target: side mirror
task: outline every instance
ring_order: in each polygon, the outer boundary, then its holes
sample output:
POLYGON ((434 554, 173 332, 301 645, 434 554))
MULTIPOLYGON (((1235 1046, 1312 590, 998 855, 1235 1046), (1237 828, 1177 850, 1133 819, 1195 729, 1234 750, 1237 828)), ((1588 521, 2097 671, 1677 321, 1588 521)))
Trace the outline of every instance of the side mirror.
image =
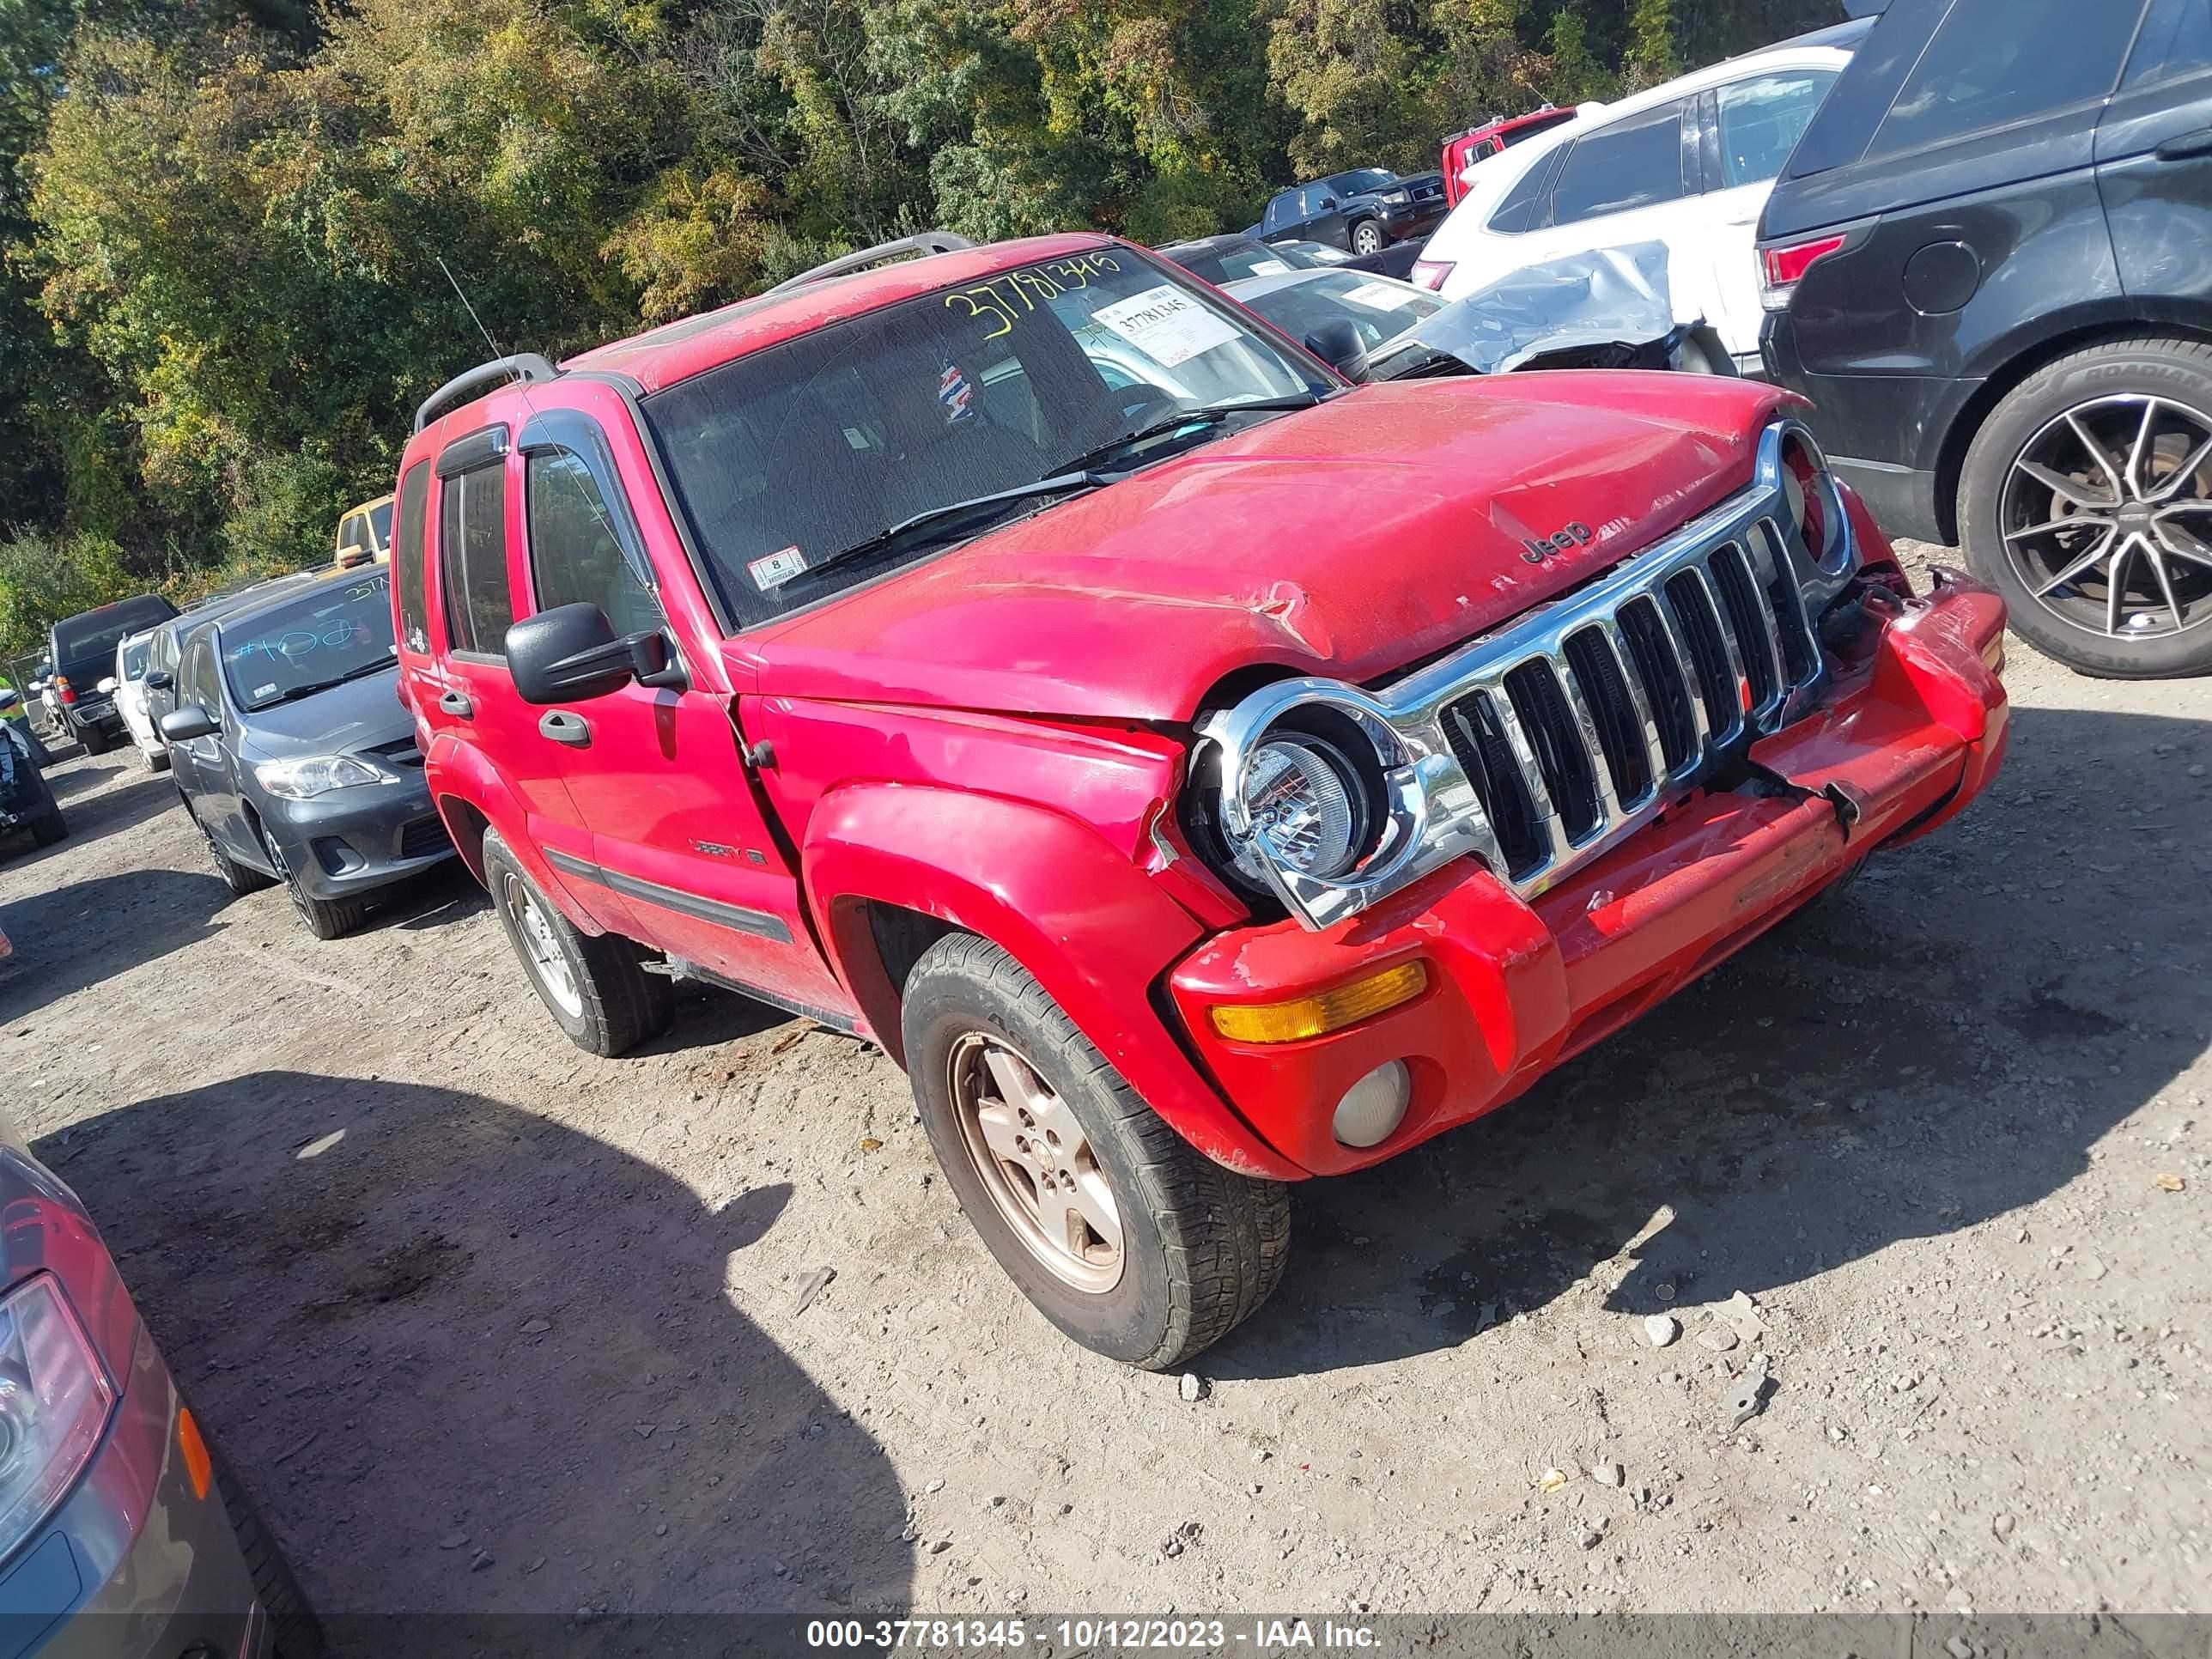
POLYGON ((370 550, 357 544, 349 544, 338 550, 335 562, 337 568, 343 569, 353 568, 373 562, 374 556, 370 550))
POLYGON ((632 681, 652 687, 680 687, 684 682, 665 636, 656 630, 617 638, 605 613, 594 604, 580 602, 551 608, 512 624, 505 635, 505 653, 516 690, 526 702, 538 706, 595 698, 612 692, 632 681))
POLYGON ((1349 321, 1340 318, 1331 318, 1318 324, 1305 337, 1303 343, 1307 350, 1352 380, 1364 380, 1366 350, 1357 328, 1349 321))
POLYGON ((144 678, 143 683, 148 689, 158 690, 169 689, 173 684, 172 677, 167 671, 156 669, 149 672, 144 678))
POLYGON ((118 687, 118 681, 115 677, 111 676, 101 678, 95 686, 95 690, 100 693, 112 696, 118 687))
POLYGON ((1318 206, 1321 210, 1331 210, 1338 207, 1338 201, 1333 197, 1323 196, 1319 201, 1318 206))
POLYGON ((214 735, 219 728, 213 716, 202 706, 192 703, 163 714, 159 723, 160 734, 167 743, 183 743, 214 735))

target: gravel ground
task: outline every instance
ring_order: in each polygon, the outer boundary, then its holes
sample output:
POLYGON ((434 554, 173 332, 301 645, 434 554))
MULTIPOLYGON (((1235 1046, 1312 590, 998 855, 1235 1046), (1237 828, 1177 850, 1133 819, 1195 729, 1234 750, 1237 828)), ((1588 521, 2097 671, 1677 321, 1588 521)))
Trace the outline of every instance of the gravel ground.
POLYGON ((702 992, 652 1053, 609 1063, 574 1052, 534 1002, 478 892, 459 872, 398 895, 357 938, 317 944, 276 891, 228 900, 173 794, 126 752, 59 767, 71 838, 0 862, 0 921, 19 953, 0 973, 0 1083, 39 1149, 100 1218, 148 1321, 326 1611, 923 1608, 962 1611, 2212 1610, 2207 1188, 2212 1188, 2206 830, 2212 682, 2132 687, 2079 680, 2014 646, 2013 759, 1992 796, 1933 841, 1883 857, 1841 903, 1790 924, 1512 1107, 1372 1173, 1298 1190, 1290 1278, 1264 1313, 1203 1359, 1204 1397, 1078 1352, 1029 1311, 951 1206, 894 1067, 871 1048, 702 992), (1738 1372, 1763 1355, 1772 1380, 1761 1414, 1730 1431, 1738 1372), (1644 1330, 1661 1312, 1685 1328, 1663 1349, 1644 1330))

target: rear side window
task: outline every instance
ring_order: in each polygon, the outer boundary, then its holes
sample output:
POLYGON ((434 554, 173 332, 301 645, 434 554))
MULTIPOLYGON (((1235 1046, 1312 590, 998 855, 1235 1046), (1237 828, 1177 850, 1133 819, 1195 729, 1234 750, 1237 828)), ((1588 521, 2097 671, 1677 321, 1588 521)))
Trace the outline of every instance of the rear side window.
POLYGON ((1553 192, 1553 224, 1564 225, 1678 200, 1691 193, 1686 179, 1682 119, 1686 106, 1677 102, 1634 117, 1577 141, 1566 160, 1553 192))
POLYGON ((1561 155, 1556 149, 1540 157, 1506 195, 1488 220, 1486 228, 1496 234, 1521 234, 1535 228, 1538 209, 1550 181, 1557 173, 1561 155))
POLYGON ((2127 88, 2152 85, 2202 72, 2212 67, 2212 0, 2154 0, 2127 67, 2123 86, 2127 88))
POLYGON ((1722 189, 1764 182, 1778 176, 1837 76, 1832 70, 1800 70, 1762 76, 1723 85, 1717 91, 1717 124, 1721 155, 1722 189))
POLYGON ((1866 151, 1871 156, 1897 153, 2005 125, 2106 94, 2112 89, 2141 12, 2141 4, 2115 0, 1956 0, 1905 80, 1866 151))
POLYGON ((402 483, 398 506, 398 542, 393 553, 394 576, 402 642, 410 652, 427 653, 430 647, 427 630, 428 605, 425 554, 425 517, 431 464, 425 459, 409 470, 402 483))
POLYGON ((532 452, 527 459, 526 492, 532 577, 540 610, 577 602, 595 604, 607 615, 618 635, 657 630, 665 623, 660 606, 623 554, 607 503, 586 465, 569 450, 550 449, 532 452))
POLYGON ((368 514, 371 532, 376 549, 388 554, 391 545, 393 516, 393 503, 387 501, 373 508, 368 514))
POLYGON ((500 462, 444 478, 441 494, 440 554, 447 634, 451 650, 503 659, 505 631, 514 620, 505 538, 505 470, 500 462))

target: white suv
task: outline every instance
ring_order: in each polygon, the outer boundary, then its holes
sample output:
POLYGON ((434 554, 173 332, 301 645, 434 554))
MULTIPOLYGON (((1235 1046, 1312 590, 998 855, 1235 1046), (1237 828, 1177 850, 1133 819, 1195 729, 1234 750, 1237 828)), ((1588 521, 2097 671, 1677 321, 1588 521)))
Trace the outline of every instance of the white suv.
POLYGON ((1467 169, 1468 194, 1432 235, 1413 278, 1454 300, 1534 264, 1638 242, 1663 241, 1670 251, 1669 281, 1678 321, 1707 320, 1743 368, 1757 368, 1763 313, 1754 249, 1756 225, 1773 180, 1873 19, 1866 18, 1721 63, 1589 112, 1467 169))

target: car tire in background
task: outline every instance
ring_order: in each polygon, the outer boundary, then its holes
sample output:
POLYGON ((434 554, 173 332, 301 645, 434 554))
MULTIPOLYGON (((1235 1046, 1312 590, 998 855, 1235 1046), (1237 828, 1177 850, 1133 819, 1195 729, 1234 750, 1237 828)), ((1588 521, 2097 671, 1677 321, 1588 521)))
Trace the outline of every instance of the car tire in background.
POLYGON ((146 769, 149 773, 158 774, 166 772, 171 769, 171 760, 166 750, 153 754, 141 749, 140 752, 146 769))
POLYGON ((86 726, 78 735, 79 740, 87 754, 95 756, 105 754, 112 747, 113 741, 105 732, 95 726, 86 726))
POLYGON ((645 969, 653 953, 617 934, 586 935, 574 927, 533 884, 495 830, 485 834, 482 855, 484 882, 513 948, 542 1002, 577 1047, 605 1058, 623 1054, 665 1030, 674 1017, 674 988, 672 979, 645 969))
POLYGON ((264 849, 287 891, 296 914, 313 935, 324 941, 341 937, 358 928, 365 916, 365 904, 359 899, 323 900, 305 892, 276 842, 264 825, 260 831, 264 849))
POLYGON ((68 834, 67 823, 61 809, 49 792, 46 810, 30 823, 29 829, 34 844, 40 848, 51 847, 63 841, 68 834))
POLYGON ((195 828, 199 831, 216 873, 234 896, 242 896, 275 884, 272 878, 235 861, 227 853, 199 818, 190 798, 179 792, 195 828))
POLYGON ((1351 226, 1348 234, 1350 248, 1355 256, 1370 256, 1381 252, 1385 244, 1386 237, 1381 225, 1371 220, 1363 220, 1351 226))
POLYGON ((2179 678, 2212 672, 2212 568, 2197 560, 2212 558, 2212 345, 2173 338, 2144 337, 2105 343, 2069 354, 2037 370, 1999 402, 1976 433, 1961 468, 1957 496, 1959 531, 1971 570, 2006 598, 2011 629, 2042 653, 2090 677, 2124 678, 2179 678), (2119 627, 2113 629, 2109 575, 2117 560, 2123 575, 2119 627), (2194 557, 2169 550, 2179 542, 2194 557))
POLYGON ((924 953, 905 981, 902 1016, 908 1068, 921 1116, 948 1184, 987 1248, 1040 1312, 1079 1344, 1144 1370, 1173 1370, 1218 1340, 1259 1308, 1280 1282, 1291 1237, 1286 1188, 1231 1172, 1200 1155, 1138 1096, 1027 971, 997 945, 969 933, 944 936, 924 953))

